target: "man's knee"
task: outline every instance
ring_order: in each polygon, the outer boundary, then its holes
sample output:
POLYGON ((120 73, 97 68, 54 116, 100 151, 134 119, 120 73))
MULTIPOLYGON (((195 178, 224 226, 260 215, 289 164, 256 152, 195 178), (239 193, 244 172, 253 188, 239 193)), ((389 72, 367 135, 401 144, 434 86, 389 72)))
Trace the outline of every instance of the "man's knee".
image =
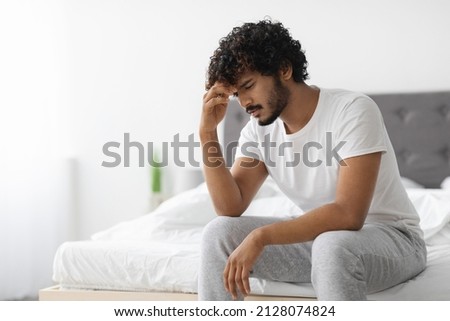
POLYGON ((232 230, 235 223, 233 220, 235 220, 235 218, 223 216, 218 216, 212 220, 204 227, 202 235, 203 240, 208 240, 220 238, 222 235, 226 235, 228 234, 230 230, 232 230))
POLYGON ((356 269, 360 260, 355 250, 358 245, 354 236, 357 231, 330 231, 320 235, 314 240, 312 250, 312 259, 313 279, 320 274, 323 277, 328 274, 333 275, 341 273, 351 273, 356 272, 356 269))
POLYGON ((201 246, 203 252, 225 251, 229 255, 240 243, 240 236, 235 234, 238 229, 238 218, 221 216, 215 218, 206 225, 204 229, 202 235, 202 239, 201 246))
POLYGON ((324 233, 318 236, 313 243, 312 254, 312 266, 311 281, 320 300, 348 300, 350 299, 361 300, 365 298, 366 287, 364 279, 364 267, 355 249, 358 245, 354 237, 354 231, 335 231, 324 233))

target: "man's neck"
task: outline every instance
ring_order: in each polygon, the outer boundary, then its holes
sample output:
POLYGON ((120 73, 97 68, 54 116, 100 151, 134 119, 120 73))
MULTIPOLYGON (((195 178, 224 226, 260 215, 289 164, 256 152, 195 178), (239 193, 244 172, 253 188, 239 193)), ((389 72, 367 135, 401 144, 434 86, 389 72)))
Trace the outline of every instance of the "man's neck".
POLYGON ((310 86, 304 83, 300 84, 296 83, 291 86, 291 95, 289 103, 280 116, 280 117, 284 124, 285 128, 287 134, 292 134, 302 129, 311 119, 316 109, 318 102, 320 89, 316 87, 310 86))

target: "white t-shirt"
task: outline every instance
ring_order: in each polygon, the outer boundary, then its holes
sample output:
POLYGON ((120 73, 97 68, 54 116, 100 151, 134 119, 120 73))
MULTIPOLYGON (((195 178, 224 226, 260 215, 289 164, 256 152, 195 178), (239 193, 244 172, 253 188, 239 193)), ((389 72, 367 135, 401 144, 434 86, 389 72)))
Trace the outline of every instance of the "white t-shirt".
POLYGON ((402 184, 394 151, 384 125, 381 113, 373 100, 363 94, 333 89, 320 89, 318 104, 312 118, 299 132, 287 134, 282 120, 278 118, 273 124, 261 127, 253 116, 242 131, 239 141, 239 147, 236 152, 236 157, 250 157, 264 162, 270 175, 284 193, 305 212, 335 201, 338 175, 340 166, 339 161, 347 158, 377 152, 383 152, 374 195, 365 222, 392 222, 403 221, 409 228, 423 236, 419 223, 419 217, 402 184))

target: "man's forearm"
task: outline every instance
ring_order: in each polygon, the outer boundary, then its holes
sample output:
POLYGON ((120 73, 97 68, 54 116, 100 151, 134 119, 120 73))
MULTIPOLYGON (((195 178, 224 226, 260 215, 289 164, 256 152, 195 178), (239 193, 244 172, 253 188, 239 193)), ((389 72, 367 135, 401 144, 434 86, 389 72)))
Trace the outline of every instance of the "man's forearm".
POLYGON ((242 198, 240 189, 226 165, 220 146, 217 133, 217 131, 205 133, 200 131, 200 137, 203 155, 203 169, 206 183, 214 205, 218 215, 231 216, 240 216, 244 210, 242 207, 242 198))
POLYGON ((361 228, 365 218, 366 213, 349 213, 343 207, 336 203, 330 203, 310 211, 297 218, 264 226, 254 231, 256 239, 264 245, 276 245, 298 243, 314 240, 317 236, 327 231, 344 230, 357 230, 361 228))

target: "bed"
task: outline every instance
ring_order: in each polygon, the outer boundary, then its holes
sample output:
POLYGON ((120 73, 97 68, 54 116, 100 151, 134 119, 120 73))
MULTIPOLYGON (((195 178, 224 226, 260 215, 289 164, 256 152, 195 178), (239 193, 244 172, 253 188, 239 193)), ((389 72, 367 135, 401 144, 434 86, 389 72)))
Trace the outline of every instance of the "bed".
MULTIPOLYGON (((64 243, 59 246, 54 259, 53 279, 56 285, 39 291, 39 300, 197 300, 197 271, 199 260, 199 245, 203 228, 215 215, 205 184, 196 187, 177 195, 166 201, 151 213, 96 233, 88 240, 64 243)), ((399 167, 407 191, 421 218, 421 226, 424 231, 428 252, 427 269, 413 279, 386 290, 368 295, 368 300, 450 300, 450 92, 426 92, 418 93, 370 94, 379 106, 396 153, 399 167)), ((297 216, 302 211, 289 201, 269 178, 263 185, 244 215, 297 216)), ((315 300, 315 293, 310 283, 298 284, 275 282, 251 278, 252 293, 247 300, 315 300)), ((222 138, 227 164, 231 164, 240 130, 248 120, 248 116, 238 106, 229 106, 223 125, 222 138)))

